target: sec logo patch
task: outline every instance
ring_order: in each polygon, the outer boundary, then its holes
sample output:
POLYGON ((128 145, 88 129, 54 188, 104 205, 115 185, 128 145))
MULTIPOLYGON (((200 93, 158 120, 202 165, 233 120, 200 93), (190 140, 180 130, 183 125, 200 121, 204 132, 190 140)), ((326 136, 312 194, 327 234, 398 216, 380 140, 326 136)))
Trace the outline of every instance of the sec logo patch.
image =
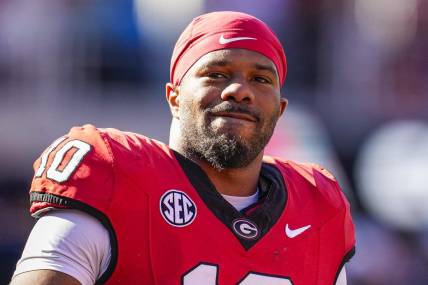
POLYGON ((196 216, 197 212, 196 205, 187 194, 181 191, 172 189, 168 191, 163 194, 160 200, 160 210, 161 214, 167 223, 173 226, 179 227, 183 227, 188 225, 192 223, 196 216))

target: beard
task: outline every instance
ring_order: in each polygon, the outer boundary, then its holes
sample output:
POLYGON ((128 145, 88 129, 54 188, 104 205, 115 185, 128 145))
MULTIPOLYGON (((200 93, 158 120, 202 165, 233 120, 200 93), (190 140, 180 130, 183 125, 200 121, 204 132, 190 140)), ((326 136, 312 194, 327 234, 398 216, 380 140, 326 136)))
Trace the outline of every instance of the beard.
POLYGON ((186 104, 180 116, 180 126, 183 145, 182 149, 185 156, 205 161, 218 171, 226 169, 234 169, 246 167, 260 154, 269 141, 273 133, 279 115, 279 111, 262 120, 257 112, 251 111, 245 107, 237 106, 228 102, 223 103, 209 109, 209 107, 202 112, 194 110, 186 104), (211 126, 211 114, 218 112, 237 112, 249 114, 257 118, 256 126, 249 138, 245 138, 234 131, 227 130, 222 132, 216 132, 211 126))

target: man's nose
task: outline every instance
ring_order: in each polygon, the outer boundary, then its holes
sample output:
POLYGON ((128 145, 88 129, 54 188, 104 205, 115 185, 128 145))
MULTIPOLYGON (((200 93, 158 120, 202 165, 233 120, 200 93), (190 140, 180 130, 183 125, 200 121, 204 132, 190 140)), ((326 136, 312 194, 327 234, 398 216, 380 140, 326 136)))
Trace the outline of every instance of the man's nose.
POLYGON ((250 87, 248 82, 243 81, 239 80, 241 81, 234 81, 229 84, 223 91, 221 95, 222 100, 226 101, 231 100, 233 100, 237 102, 243 102, 250 103, 254 100, 254 96, 253 92, 250 87))

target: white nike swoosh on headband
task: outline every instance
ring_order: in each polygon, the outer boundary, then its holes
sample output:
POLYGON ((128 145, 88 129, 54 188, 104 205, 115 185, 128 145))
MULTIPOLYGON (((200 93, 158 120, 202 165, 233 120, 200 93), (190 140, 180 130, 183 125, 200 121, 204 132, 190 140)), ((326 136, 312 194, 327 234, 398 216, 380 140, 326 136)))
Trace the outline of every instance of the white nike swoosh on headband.
POLYGON ((228 38, 224 38, 224 37, 222 34, 221 37, 219 39, 219 43, 221 44, 225 44, 237 41, 246 40, 257 40, 257 38, 247 37, 238 37, 228 38))

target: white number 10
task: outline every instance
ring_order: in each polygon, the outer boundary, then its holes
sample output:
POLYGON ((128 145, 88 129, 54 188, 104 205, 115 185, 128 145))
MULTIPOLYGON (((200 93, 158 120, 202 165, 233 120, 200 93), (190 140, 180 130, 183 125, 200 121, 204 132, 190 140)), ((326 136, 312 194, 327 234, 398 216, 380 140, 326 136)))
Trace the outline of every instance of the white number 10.
MULTIPOLYGON (((46 175, 47 178, 54 180, 61 183, 67 180, 80 163, 86 154, 90 151, 91 147, 90 145, 82 141, 78 140, 71 140, 66 143, 56 152, 52 163, 48 169, 46 175), (77 149, 76 150, 71 157, 62 170, 59 170, 59 167, 63 161, 66 153, 73 148, 77 149)), ((53 142, 43 154, 41 157, 41 163, 38 169, 35 174, 35 177, 41 177, 46 168, 49 155, 67 138, 63 137, 53 142)))
MULTIPOLYGON (((183 285, 218 285, 218 276, 218 267, 214 265, 206 264, 200 264, 189 272, 183 276, 183 285)), ((236 285, 261 285, 259 284, 268 285, 292 285, 291 281, 287 278, 283 277, 270 276, 257 273, 250 273, 236 285)))

